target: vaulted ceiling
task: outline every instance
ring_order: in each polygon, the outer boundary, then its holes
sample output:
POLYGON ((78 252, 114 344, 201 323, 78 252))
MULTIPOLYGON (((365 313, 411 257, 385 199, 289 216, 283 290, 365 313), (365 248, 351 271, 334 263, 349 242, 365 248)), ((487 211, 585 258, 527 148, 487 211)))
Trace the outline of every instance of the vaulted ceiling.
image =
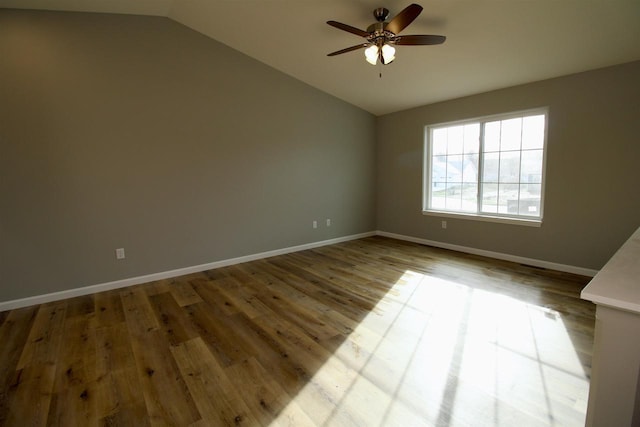
POLYGON ((377 7, 388 7, 392 17, 412 1, 384 0, 132 0, 0 0, 0 7, 135 14, 166 16, 321 90, 378 115, 445 100, 640 59, 640 0, 416 0, 425 10, 402 34, 442 34, 448 38, 444 44, 436 46, 398 46, 395 61, 387 66, 373 66, 365 62, 362 50, 327 58, 326 53, 361 43, 364 39, 329 26, 325 21, 334 20, 364 29, 375 20, 371 12, 377 7))

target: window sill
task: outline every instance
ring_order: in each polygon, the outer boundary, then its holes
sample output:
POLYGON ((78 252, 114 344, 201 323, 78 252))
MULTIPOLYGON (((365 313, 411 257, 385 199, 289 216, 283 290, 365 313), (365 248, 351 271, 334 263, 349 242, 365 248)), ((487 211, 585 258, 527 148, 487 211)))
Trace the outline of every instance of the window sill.
POLYGON ((424 210, 422 215, 454 218, 489 222, 502 223, 533 227, 541 227, 542 223, 542 219, 526 219, 506 217, 485 215, 480 215, 469 213, 462 213, 445 211, 429 210, 424 210))

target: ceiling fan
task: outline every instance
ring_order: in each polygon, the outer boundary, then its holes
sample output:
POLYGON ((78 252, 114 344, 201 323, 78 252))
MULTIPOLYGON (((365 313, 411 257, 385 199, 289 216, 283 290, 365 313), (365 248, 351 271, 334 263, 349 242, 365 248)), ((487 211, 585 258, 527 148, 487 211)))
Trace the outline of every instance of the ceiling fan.
POLYGON ((364 48, 366 60, 374 66, 379 59, 382 65, 390 64, 395 58, 395 45, 435 45, 444 43, 446 37, 439 35, 397 35, 417 18, 424 8, 417 4, 411 4, 400 12, 390 21, 386 21, 389 16, 389 10, 385 8, 377 8, 372 12, 377 22, 369 26, 366 31, 361 30, 352 26, 335 21, 326 21, 329 25, 359 36, 365 38, 366 42, 330 53, 326 56, 334 56, 364 48))

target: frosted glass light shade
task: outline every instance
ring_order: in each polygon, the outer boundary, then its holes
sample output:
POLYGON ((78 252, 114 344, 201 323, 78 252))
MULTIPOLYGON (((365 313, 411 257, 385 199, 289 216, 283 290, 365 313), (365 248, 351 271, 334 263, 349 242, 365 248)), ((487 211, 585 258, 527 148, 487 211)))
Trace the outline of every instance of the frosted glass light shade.
POLYGON ((387 64, 391 63, 395 58, 395 48, 390 45, 387 44, 383 45, 381 50, 382 52, 382 56, 384 60, 384 63, 387 64))
POLYGON ((364 51, 366 60, 369 64, 376 65, 377 60, 378 56, 378 47, 375 45, 371 45, 364 51))

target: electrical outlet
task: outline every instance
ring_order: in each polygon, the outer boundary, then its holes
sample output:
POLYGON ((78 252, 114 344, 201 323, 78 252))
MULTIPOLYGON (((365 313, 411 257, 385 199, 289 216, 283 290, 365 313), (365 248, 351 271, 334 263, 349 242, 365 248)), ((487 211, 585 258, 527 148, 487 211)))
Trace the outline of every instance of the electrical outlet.
POLYGON ((329 227, 331 226, 331 219, 326 219, 326 226, 329 227))
POLYGON ((443 229, 447 229, 447 221, 441 221, 441 228, 443 229))
POLYGON ((125 259, 125 252, 124 248, 119 248, 115 250, 116 255, 116 259, 121 260, 121 259, 125 259))
POLYGON ((317 222, 315 219, 312 224, 312 226, 315 230, 317 227, 317 222))

